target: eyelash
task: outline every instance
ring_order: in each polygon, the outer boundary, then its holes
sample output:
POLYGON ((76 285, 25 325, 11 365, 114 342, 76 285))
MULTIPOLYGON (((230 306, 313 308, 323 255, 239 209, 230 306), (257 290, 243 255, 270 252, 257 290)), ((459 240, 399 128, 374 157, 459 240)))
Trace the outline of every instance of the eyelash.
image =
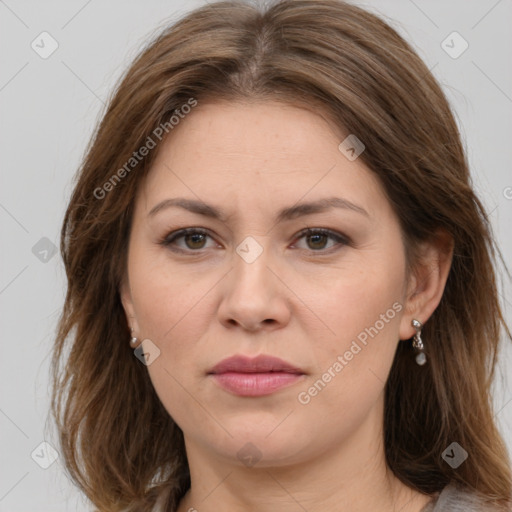
MULTIPOLYGON (((198 234, 212 237, 208 231, 201 228, 184 228, 171 233, 162 238, 158 243, 174 252, 181 253, 199 253, 204 249, 199 249, 195 250, 191 249, 182 249, 172 245, 175 241, 188 235, 198 234)), ((352 242, 348 237, 339 233, 323 228, 307 228, 298 233, 298 240, 309 235, 324 235, 329 237, 336 241, 337 245, 327 249, 309 250, 314 253, 318 253, 329 254, 334 251, 339 249, 338 245, 348 245, 352 242)))

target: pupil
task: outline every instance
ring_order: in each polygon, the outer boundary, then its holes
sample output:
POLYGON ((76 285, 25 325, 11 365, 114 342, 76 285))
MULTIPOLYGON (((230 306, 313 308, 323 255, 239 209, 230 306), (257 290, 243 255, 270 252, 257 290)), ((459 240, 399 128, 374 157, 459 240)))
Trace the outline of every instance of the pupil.
MULTIPOLYGON (((204 235, 199 233, 200 234, 196 233, 196 234, 187 235, 187 243, 192 237, 192 244, 198 243, 200 244, 202 240, 201 236, 202 237, 204 237, 204 235), (197 237, 200 237, 201 239, 199 240, 198 241, 197 237)), ((196 246, 195 248, 197 248, 196 246)))
MULTIPOLYGON (((325 238, 326 235, 320 234, 316 234, 318 235, 310 235, 310 239, 312 238, 316 238, 318 242, 318 238, 325 238)), ((322 246, 324 245, 322 244, 321 244, 322 246)), ((313 244, 315 243, 314 241, 313 244)))

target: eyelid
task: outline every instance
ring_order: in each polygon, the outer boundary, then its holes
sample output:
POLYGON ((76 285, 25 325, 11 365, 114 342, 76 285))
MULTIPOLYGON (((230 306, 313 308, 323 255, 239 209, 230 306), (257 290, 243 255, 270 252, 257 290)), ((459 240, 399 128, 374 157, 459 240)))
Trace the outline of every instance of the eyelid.
MULTIPOLYGON (((302 249, 318 255, 329 254, 334 250, 338 250, 340 245, 350 245, 352 242, 349 237, 339 232, 326 228, 317 228, 307 227, 298 232, 295 236, 293 244, 307 235, 319 234, 328 236, 336 242, 334 246, 327 249, 314 250, 302 249)), ((199 249, 195 250, 189 249, 182 249, 176 246, 172 246, 172 242, 185 236, 191 234, 201 234, 210 237, 213 241, 214 238, 208 229, 199 227, 189 227, 180 229, 173 231, 162 238, 158 243, 168 248, 174 252, 190 254, 199 254, 206 249, 199 249)))
POLYGON ((200 234, 208 236, 213 239, 215 238, 211 235, 210 231, 204 228, 196 227, 191 227, 189 228, 184 228, 173 231, 164 236, 158 243, 166 247, 175 252, 184 253, 200 253, 203 249, 196 250, 184 249, 174 246, 172 246, 172 242, 185 236, 191 234, 200 234))
MULTIPOLYGON (((315 228, 307 227, 299 232, 296 236, 298 240, 308 234, 321 234, 329 236, 335 240, 339 243, 342 243, 347 245, 351 243, 351 239, 347 236, 339 232, 326 228, 315 228)), ((320 251, 312 251, 315 252, 322 252, 320 251)))

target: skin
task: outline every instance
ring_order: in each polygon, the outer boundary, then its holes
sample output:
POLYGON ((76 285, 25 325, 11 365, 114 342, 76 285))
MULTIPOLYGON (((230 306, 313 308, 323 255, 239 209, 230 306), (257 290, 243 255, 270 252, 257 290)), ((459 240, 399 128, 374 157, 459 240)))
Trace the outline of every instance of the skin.
POLYGON ((318 112, 274 102, 252 103, 206 103, 196 106, 161 145, 157 158, 137 196, 129 247, 127 275, 120 292, 129 324, 139 339, 149 339, 162 352, 146 367, 160 400, 184 433, 192 484, 178 511, 321 511, 339 510, 362 511, 420 510, 432 498, 410 489, 396 479, 386 466, 382 432, 384 388, 398 341, 414 336, 413 317, 425 323, 440 302, 451 262, 451 241, 440 232, 436 240, 423 246, 421 262, 412 274, 406 275, 405 254, 398 221, 375 174, 359 158, 350 162, 337 147, 346 135, 318 112), (238 397, 220 388, 207 372, 220 361, 233 354, 277 356, 302 369, 306 374, 296 383, 264 397, 238 397), (377 322, 396 302, 402 307, 307 405, 299 402, 298 394, 309 389, 348 349, 360 333, 377 322), (332 196, 342 197, 365 209, 368 215, 337 208, 276 223, 274 217, 281 208, 332 196), (149 217, 150 210, 163 200, 178 197, 200 200, 218 207, 226 216, 224 222, 172 206, 149 217), (190 227, 207 229, 209 236, 181 238, 173 243, 185 253, 177 253, 158 243, 173 231, 190 227), (255 239, 263 252, 249 264, 235 250, 248 235, 255 239), (350 238, 345 245, 329 237, 305 237, 299 233, 307 227, 328 229, 350 238), (254 457, 262 457, 251 467, 236 455, 250 441, 254 457))

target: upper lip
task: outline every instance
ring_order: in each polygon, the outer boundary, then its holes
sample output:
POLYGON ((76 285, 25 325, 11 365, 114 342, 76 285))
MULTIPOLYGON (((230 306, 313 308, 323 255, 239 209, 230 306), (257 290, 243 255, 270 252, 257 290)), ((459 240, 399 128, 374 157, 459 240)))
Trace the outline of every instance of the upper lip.
POLYGON ((249 373, 284 372, 300 374, 304 373, 302 370, 283 360, 272 356, 264 355, 260 355, 253 358, 241 355, 236 355, 227 358, 215 365, 208 373, 213 374, 220 374, 228 372, 249 373))

